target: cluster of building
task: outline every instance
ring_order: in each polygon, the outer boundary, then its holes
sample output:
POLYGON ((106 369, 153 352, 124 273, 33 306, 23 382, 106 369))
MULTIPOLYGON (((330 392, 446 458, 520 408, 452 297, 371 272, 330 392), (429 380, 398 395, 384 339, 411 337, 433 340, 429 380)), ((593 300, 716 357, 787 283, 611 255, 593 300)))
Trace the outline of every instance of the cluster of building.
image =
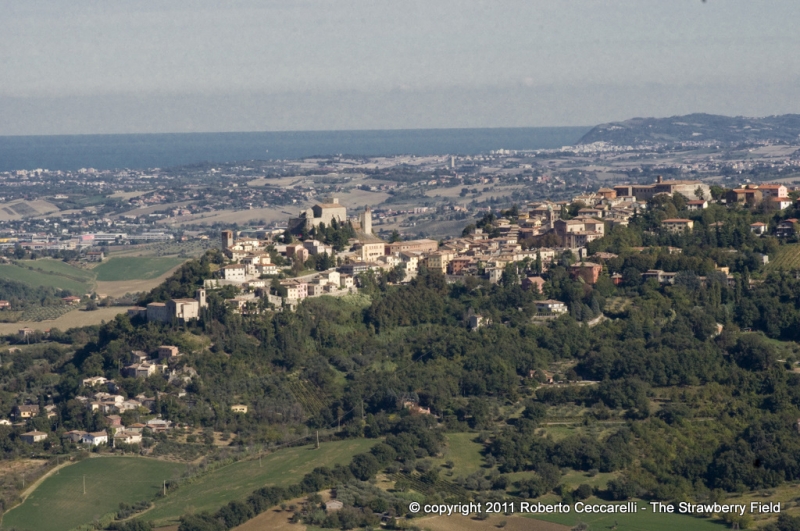
MULTIPOLYGON (((0 250, 18 246, 31 251, 72 251, 86 249, 95 246, 121 244, 135 242, 167 242, 175 239, 173 234, 162 231, 145 231, 137 234, 96 232, 84 233, 73 237, 65 238, 60 236, 48 234, 24 233, 0 238, 0 250)), ((86 259, 90 261, 102 261, 103 257, 101 252, 88 251, 86 259)))

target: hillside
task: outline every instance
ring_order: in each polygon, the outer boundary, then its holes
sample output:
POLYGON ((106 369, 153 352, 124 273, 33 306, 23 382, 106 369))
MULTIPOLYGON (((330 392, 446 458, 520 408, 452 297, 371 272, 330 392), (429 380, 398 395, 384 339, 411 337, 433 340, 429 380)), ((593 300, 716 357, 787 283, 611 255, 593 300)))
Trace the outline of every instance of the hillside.
POLYGON ((596 142, 605 142, 616 145, 634 145, 664 143, 668 144, 684 142, 713 141, 728 144, 768 141, 796 142, 800 134, 800 115, 792 114, 760 118, 732 117, 699 113, 689 115, 664 118, 634 118, 629 120, 598 125, 581 138, 578 144, 588 144, 596 142))

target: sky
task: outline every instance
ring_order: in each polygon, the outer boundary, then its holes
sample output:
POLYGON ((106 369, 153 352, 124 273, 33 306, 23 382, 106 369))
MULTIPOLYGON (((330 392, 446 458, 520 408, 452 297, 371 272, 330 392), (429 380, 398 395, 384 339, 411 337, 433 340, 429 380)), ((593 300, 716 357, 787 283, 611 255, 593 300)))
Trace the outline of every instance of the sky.
POLYGON ((669 116, 697 112, 752 116, 800 113, 800 39, 794 26, 800 18, 800 2, 793 0, 392 0, 209 0, 151 1, 27 0, 0 3, 0 135, 497 127, 588 126, 640 116, 669 116))

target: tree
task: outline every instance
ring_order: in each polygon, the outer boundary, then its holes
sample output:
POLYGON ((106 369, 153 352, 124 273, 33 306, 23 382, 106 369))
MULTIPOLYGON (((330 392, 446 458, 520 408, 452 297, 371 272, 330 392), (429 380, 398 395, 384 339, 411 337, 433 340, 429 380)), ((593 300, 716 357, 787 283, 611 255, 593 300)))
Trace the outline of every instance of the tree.
POLYGON ((705 198, 705 194, 701 186, 698 186, 696 190, 694 191, 694 195, 700 200, 704 200, 705 198))
POLYGON ((402 240, 400 233, 395 229, 396 230, 393 230, 389 238, 389 243, 395 243, 402 240))

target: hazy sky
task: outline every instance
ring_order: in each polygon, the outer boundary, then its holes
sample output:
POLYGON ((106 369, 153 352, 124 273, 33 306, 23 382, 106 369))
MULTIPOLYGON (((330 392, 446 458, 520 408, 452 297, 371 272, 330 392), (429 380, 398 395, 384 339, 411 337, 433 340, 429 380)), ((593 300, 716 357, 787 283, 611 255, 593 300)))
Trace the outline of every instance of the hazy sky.
POLYGON ((796 0, 542 0, 203 0, 147 1, 27 0, 0 2, 0 135, 85 133, 227 131, 587 125, 639 116, 664 116, 697 112, 755 116, 800 112, 800 1, 796 0))

